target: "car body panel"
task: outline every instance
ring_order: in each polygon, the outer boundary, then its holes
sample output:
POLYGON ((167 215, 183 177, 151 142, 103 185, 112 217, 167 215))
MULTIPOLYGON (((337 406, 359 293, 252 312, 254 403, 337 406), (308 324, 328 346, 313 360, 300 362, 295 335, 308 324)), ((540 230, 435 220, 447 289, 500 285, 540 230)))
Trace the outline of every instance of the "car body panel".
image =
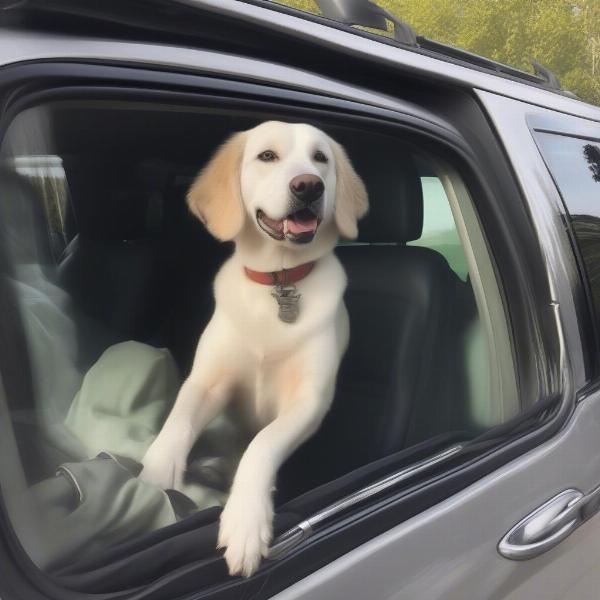
POLYGON ((558 436, 433 508, 428 510, 365 544, 277 595, 278 600, 335 600, 345 598, 361 598, 395 600, 505 600, 531 600, 535 599, 560 600, 570 597, 580 600, 595 600, 600 582, 597 560, 600 552, 600 516, 596 515, 555 548, 532 560, 515 562, 504 558, 497 552, 497 544, 507 531, 521 519, 556 494, 568 488, 576 488, 587 493, 600 482, 600 395, 596 394, 581 402, 568 425, 558 436))

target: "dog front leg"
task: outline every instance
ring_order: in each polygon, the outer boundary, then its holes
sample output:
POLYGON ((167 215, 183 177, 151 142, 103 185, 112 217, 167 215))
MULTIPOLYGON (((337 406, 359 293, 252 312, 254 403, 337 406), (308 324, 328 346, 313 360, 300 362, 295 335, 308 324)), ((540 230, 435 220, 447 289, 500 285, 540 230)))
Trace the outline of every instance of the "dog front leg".
POLYGON ((228 399, 230 387, 225 380, 208 387, 201 379, 193 378, 193 374, 183 384, 171 412, 159 434, 148 449, 142 461, 143 467, 140 477, 143 481, 157 485, 162 488, 181 490, 189 452, 202 431, 223 409, 228 399))
POLYGON ((317 429, 330 403, 333 392, 333 384, 321 389, 310 384, 301 388, 286 409, 280 415, 257 434, 242 457, 235 476, 229 498, 221 515, 218 544, 218 548, 226 548, 225 555, 230 574, 242 574, 249 577, 258 567, 262 557, 266 556, 272 536, 273 509, 272 494, 277 470, 290 454, 317 429))

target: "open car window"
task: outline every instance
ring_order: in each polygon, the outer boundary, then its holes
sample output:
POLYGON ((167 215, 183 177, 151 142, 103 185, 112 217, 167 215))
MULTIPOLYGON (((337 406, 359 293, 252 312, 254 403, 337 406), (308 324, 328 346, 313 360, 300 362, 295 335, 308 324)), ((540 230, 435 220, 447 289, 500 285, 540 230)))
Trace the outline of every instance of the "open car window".
MULTIPOLYGON (((274 114, 263 109, 205 107, 144 101, 74 100, 45 102, 20 112, 11 122, 0 149, 0 225, 3 257, 2 293, 14 311, 15 349, 22 341, 23 372, 29 380, 29 394, 16 395, 6 382, 2 422, 11 451, 2 456, 0 482, 16 535, 36 566, 67 588, 111 594, 162 580, 177 570, 195 566, 203 576, 194 585, 216 585, 228 579, 222 559, 216 549, 216 524, 247 436, 228 415, 212 421, 190 454, 184 487, 166 491, 138 479, 142 456, 160 429, 189 370, 198 338, 214 310, 212 280, 231 248, 216 241, 188 211, 184 197, 195 176, 216 148, 231 134, 272 118, 286 119, 285 111, 274 114)), ((469 190, 454 167, 418 143, 321 116, 302 119, 326 131, 344 146, 370 194, 371 212, 359 225, 358 240, 339 244, 336 251, 349 279, 345 300, 350 315, 351 341, 339 372, 334 403, 318 432, 289 459, 279 473, 276 497, 276 536, 345 497, 409 465, 425 461, 518 415, 520 408, 508 322, 494 268, 469 190)))

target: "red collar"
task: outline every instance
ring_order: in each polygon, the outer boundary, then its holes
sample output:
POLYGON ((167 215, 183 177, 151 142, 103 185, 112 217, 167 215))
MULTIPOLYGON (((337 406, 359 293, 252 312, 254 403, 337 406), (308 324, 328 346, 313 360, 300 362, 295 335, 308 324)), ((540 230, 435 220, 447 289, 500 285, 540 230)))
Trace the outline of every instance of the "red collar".
POLYGON ((289 285, 294 284, 307 276, 311 272, 315 265, 315 261, 311 261, 297 266, 290 269, 284 269, 280 271, 270 272, 260 272, 244 267, 244 270, 248 278, 255 282, 265 285, 289 285))

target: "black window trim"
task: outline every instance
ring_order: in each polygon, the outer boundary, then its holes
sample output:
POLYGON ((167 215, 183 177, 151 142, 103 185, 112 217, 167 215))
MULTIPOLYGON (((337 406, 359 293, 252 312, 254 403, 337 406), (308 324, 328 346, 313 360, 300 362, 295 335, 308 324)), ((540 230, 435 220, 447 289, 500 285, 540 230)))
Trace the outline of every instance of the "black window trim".
MULTIPOLYGON (((224 597, 235 588, 262 590, 260 594, 274 594, 307 573, 306 564, 313 570, 361 543, 444 499, 556 434, 572 413, 573 405, 568 368, 561 347, 558 307, 551 305, 549 289, 538 287, 533 291, 521 284, 528 268, 540 274, 543 257, 533 235, 519 238, 531 240, 528 249, 515 247, 515 240, 508 232, 532 225, 519 219, 525 205, 517 201, 500 205, 494 198, 520 198, 518 193, 490 189, 481 163, 452 125, 445 130, 434 123, 412 117, 408 102, 406 114, 353 102, 322 97, 314 94, 210 77, 181 75, 123 65, 115 66, 60 62, 38 62, 0 69, 0 96, 11 95, 0 116, 0 136, 15 115, 26 107, 51 98, 93 96, 138 98, 160 97, 169 101, 206 100, 218 101, 220 106, 260 105, 290 113, 326 117, 328 121, 346 119, 387 130, 398 129, 428 141, 435 148, 446 147, 474 197, 494 259, 503 264, 499 271, 499 286, 506 295, 513 335, 522 327, 527 336, 527 324, 532 318, 544 335, 530 337, 528 352, 541 352, 550 357, 548 365, 552 371, 545 380, 556 383, 555 388, 540 387, 540 401, 510 422, 493 429, 464 449, 449 467, 431 475, 342 519, 278 562, 269 565, 248 582, 233 581, 205 591, 194 597, 224 597), (290 577, 281 574, 284 565, 292 565, 290 577), (518 257, 529 256, 531 264, 519 264, 518 257), (524 296, 528 304, 520 306, 524 296)), ((15 542, 3 503, 0 497, 0 561, 5 565, 12 565, 5 585, 26 587, 25 599, 40 597, 38 592, 66 600, 76 596, 57 588, 20 553, 15 561, 15 542)), ((514 337, 513 346, 525 339, 514 337)), ((177 577, 176 572, 164 577, 177 577)))

